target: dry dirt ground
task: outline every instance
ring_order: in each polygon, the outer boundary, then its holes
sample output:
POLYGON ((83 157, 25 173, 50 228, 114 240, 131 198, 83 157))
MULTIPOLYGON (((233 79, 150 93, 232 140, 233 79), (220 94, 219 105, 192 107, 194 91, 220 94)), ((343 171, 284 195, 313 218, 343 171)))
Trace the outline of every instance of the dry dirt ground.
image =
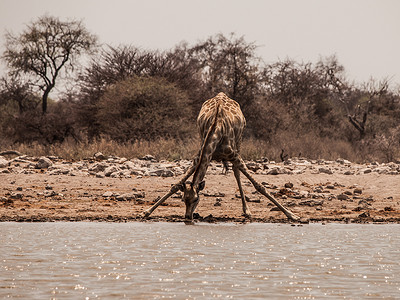
MULTIPOLYGON (((160 166, 160 162, 150 162, 135 160, 128 164, 126 159, 109 159, 101 163, 120 171, 104 175, 104 167, 101 174, 98 161, 93 161, 74 163, 52 158, 49 166, 38 166, 38 158, 22 158, 6 160, 0 171, 0 221, 112 221, 116 222, 135 221, 159 221, 182 222, 185 208, 179 194, 170 198, 147 219, 142 218, 141 213, 150 207, 156 198, 168 192, 172 184, 177 183, 182 175, 178 167, 184 168, 187 164, 163 165, 164 171, 150 175, 143 170, 143 163, 150 170, 154 170, 155 165, 160 166), (140 166, 141 176, 133 167, 140 166), (168 173, 164 170, 174 170, 168 173)), ((254 178, 265 186, 267 190, 282 204, 301 217, 303 222, 385 222, 400 223, 400 164, 384 165, 356 165, 349 162, 319 162, 303 160, 286 163, 275 163, 249 162, 254 178)), ((198 222, 288 222, 286 216, 281 212, 265 197, 257 193, 249 181, 242 176, 242 181, 252 215, 251 221, 242 217, 242 209, 237 186, 232 171, 223 176, 221 165, 213 164, 206 176, 206 187, 202 194, 195 216, 198 222)))

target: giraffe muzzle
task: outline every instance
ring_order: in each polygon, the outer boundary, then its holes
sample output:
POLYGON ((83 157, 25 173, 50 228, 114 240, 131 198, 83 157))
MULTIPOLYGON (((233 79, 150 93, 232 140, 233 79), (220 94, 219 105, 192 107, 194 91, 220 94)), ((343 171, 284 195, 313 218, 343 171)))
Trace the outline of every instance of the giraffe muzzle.
POLYGON ((185 224, 194 224, 193 219, 193 215, 198 203, 198 201, 191 203, 186 203, 186 208, 185 217, 185 221, 184 219, 185 224))

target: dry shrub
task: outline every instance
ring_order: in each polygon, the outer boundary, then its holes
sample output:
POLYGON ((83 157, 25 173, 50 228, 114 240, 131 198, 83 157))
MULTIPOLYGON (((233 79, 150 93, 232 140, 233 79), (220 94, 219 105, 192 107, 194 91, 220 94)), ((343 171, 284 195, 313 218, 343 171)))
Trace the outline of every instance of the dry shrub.
POLYGON ((306 157, 312 159, 323 159, 334 160, 338 158, 344 158, 353 161, 358 160, 358 157, 350 143, 342 140, 337 140, 327 137, 321 137, 317 136, 312 133, 305 133, 300 135, 292 132, 285 132, 275 137, 275 146, 274 157, 283 150, 291 157, 306 157))
POLYGON ((395 128, 391 128, 386 132, 379 135, 376 138, 364 141, 362 147, 368 147, 370 156, 376 160, 385 162, 389 162, 396 161, 400 159, 400 125, 395 128))
POLYGON ((184 139, 188 137, 194 132, 193 115, 190 103, 187 95, 174 85, 161 78, 147 77, 132 77, 110 86, 98 103, 98 107, 97 120, 100 125, 102 133, 107 135, 113 139, 122 142, 144 140, 150 141, 156 139, 163 138, 184 139))
POLYGON ((69 102, 59 101, 49 104, 49 111, 47 114, 43 114, 39 109, 34 109, 29 111, 25 111, 17 114, 9 115, 7 121, 2 126, 2 131, 1 135, 5 138, 11 140, 16 143, 32 143, 37 142, 44 145, 62 142, 68 137, 77 138, 74 125, 75 119, 73 111, 73 107, 69 102))
POLYGON ((328 138, 318 137, 312 134, 305 134, 300 136, 296 134, 285 132, 284 134, 271 137, 271 141, 262 141, 258 139, 248 138, 243 141, 241 152, 244 159, 257 159, 264 157, 276 161, 281 161, 280 155, 283 149, 285 154, 289 157, 304 157, 312 159, 322 159, 334 160, 338 158, 344 158, 353 161, 360 161, 360 158, 349 142, 335 140, 328 138))
MULTIPOLYGON (((281 102, 270 99, 266 100, 262 98, 259 98, 248 106, 244 112, 246 118, 247 124, 245 133, 246 137, 253 137, 261 140, 266 141, 270 140, 273 135, 281 128, 287 128, 291 121, 288 110, 287 105, 281 102)), ((253 138, 252 140, 254 143, 255 141, 253 138)))

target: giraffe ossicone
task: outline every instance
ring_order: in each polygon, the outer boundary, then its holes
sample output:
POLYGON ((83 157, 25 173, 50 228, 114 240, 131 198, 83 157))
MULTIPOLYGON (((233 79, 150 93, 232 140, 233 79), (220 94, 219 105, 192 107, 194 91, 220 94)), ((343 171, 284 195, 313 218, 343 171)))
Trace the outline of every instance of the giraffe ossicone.
POLYGON ((246 166, 240 155, 240 148, 242 140, 243 131, 246 125, 246 121, 238 103, 221 92, 213 98, 204 102, 199 113, 197 120, 197 124, 202 141, 202 145, 191 166, 179 182, 172 186, 171 190, 160 199, 148 210, 143 213, 145 217, 149 216, 158 206, 179 190, 183 192, 183 198, 186 207, 185 220, 188 224, 193 222, 193 214, 200 200, 199 193, 204 187, 204 179, 206 172, 211 160, 226 162, 231 162, 235 178, 237 182, 241 198, 242 204, 243 215, 250 218, 251 214, 246 201, 240 178, 240 173, 243 173, 250 181, 258 192, 264 195, 271 201, 291 220, 299 220, 300 218, 282 205, 266 191, 264 187, 260 184, 250 175, 246 166), (187 181, 192 174, 193 178, 191 182, 187 181))

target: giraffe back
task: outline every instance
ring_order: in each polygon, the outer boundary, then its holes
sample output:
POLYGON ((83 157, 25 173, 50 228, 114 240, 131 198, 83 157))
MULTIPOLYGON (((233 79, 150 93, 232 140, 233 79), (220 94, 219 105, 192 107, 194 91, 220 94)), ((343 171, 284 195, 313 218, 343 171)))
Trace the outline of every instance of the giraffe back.
POLYGON ((200 111, 197 121, 198 128, 203 141, 203 146, 211 129, 213 132, 214 139, 217 138, 219 143, 213 155, 213 159, 218 160, 231 160, 235 154, 240 151, 240 145, 242 140, 242 136, 246 121, 238 103, 227 96, 223 93, 219 93, 218 95, 204 102, 200 111))

